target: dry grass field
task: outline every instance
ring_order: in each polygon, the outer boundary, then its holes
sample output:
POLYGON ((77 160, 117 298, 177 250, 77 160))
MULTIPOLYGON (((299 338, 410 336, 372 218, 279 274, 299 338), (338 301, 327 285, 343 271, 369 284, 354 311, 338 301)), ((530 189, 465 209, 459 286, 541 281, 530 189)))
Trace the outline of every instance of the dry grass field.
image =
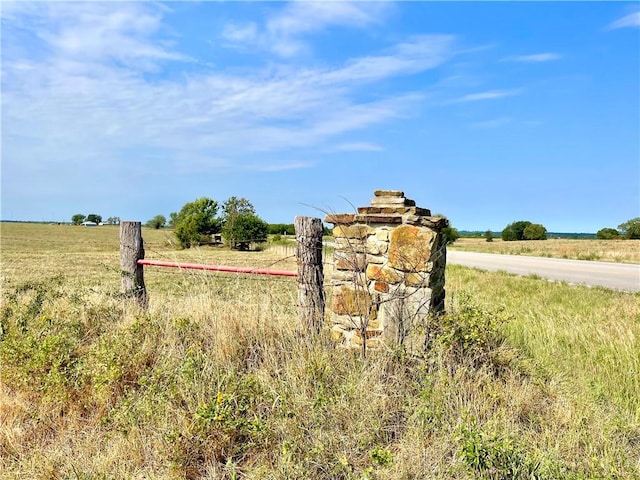
POLYGON ((490 253, 546 257, 609 262, 632 263, 640 263, 640 241, 634 240, 608 240, 586 239, 555 239, 528 241, 513 241, 505 242, 500 239, 495 239, 491 242, 486 242, 485 238, 461 238, 448 248, 456 250, 490 253))
MULTIPOLYGON (((261 277, 145 268, 151 306, 144 314, 120 297, 118 229, 2 223, 0 233, 2 297, 0 340, 0 479, 410 479, 640 479, 640 295, 452 266, 447 267, 447 316, 432 325, 437 334, 424 358, 409 357, 400 350, 377 352, 364 360, 356 353, 332 348, 323 336, 309 342, 297 328, 295 279, 261 277)), ((296 270, 294 261, 277 248, 258 252, 233 252, 215 247, 175 250, 169 232, 143 229, 147 258, 296 270)))

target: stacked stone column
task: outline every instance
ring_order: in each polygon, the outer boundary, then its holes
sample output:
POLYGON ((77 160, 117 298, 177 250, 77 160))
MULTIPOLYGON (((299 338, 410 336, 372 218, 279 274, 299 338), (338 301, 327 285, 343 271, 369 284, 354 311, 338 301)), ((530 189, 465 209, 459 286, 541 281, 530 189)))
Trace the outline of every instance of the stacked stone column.
POLYGON ((333 234, 335 239, 334 268, 332 275, 331 334, 334 341, 347 347, 361 347, 364 336, 368 347, 379 347, 382 343, 403 344, 417 325, 429 315, 444 311, 445 290, 446 242, 441 230, 449 225, 445 217, 433 217, 429 210, 415 206, 415 201, 405 198, 404 192, 393 190, 376 190, 370 206, 357 208, 357 214, 334 214, 326 216, 325 221, 334 224, 333 234))

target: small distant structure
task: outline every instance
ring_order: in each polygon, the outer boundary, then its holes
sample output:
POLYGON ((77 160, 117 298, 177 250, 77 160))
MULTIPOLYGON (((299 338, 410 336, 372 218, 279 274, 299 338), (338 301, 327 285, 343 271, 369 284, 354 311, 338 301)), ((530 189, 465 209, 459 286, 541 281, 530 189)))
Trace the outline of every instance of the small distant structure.
POLYGON ((81 226, 90 227, 95 227, 99 225, 96 222, 86 221, 85 221, 81 223, 81 226))

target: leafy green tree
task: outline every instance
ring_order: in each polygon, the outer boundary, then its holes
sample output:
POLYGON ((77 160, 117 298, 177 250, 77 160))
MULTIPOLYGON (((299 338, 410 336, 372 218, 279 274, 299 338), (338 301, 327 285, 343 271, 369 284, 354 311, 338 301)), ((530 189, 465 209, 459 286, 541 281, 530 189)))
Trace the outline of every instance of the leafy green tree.
POLYGON ((640 216, 635 218, 631 219, 624 223, 619 225, 618 227, 625 239, 640 239, 640 216))
POLYGON ((599 230, 596 234, 596 238, 606 240, 619 238, 620 234, 621 233, 617 230, 613 228, 604 228, 599 230))
POLYGON ((243 214, 249 214, 256 215, 255 209, 253 205, 250 201, 243 197, 239 198, 232 196, 223 204, 223 218, 225 222, 232 217, 243 214))
POLYGON ((524 240, 524 230, 532 223, 528 221, 516 221, 506 226, 501 233, 501 237, 503 241, 511 241, 524 240))
POLYGON ((120 217, 114 216, 116 217, 108 217, 106 221, 107 224, 112 225, 119 225, 120 223, 120 217))
POLYGON ((76 214, 72 216, 71 220, 73 225, 80 225, 85 219, 86 218, 85 215, 81 214, 76 214))
POLYGON ((162 215, 157 215, 154 217, 146 222, 146 226, 151 228, 158 229, 159 229, 165 226, 166 222, 166 217, 162 215))
POLYGON ((178 213, 172 213, 171 216, 175 235, 183 248, 190 248, 193 244, 197 244, 209 240, 211 235, 220 232, 221 222, 217 217, 218 203, 210 198, 202 197, 192 202, 186 203, 178 213))
POLYGON ((102 221, 102 219, 101 215, 95 214, 90 214, 86 216, 86 221, 97 223, 101 223, 102 221))
POLYGON ((261 219, 256 215, 249 213, 242 213, 233 217, 233 221, 225 223, 222 232, 224 238, 231 248, 237 248, 243 250, 248 249, 250 243, 259 243, 266 242, 268 233, 268 224, 261 219))
POLYGON ((492 230, 487 230, 484 235, 486 242, 493 242, 493 235, 491 231, 492 230))
POLYGON ((236 228, 235 223, 242 215, 256 215, 254 205, 244 197, 238 198, 232 195, 223 205, 223 214, 222 219, 223 227, 222 231, 224 239, 231 248, 237 248, 239 242, 244 241, 239 239, 238 234, 242 237, 241 228, 236 228))
POLYGON ((523 236, 525 240, 546 240, 547 238, 546 234, 547 230, 543 225, 539 224, 534 224, 532 223, 525 228, 523 232, 523 236))

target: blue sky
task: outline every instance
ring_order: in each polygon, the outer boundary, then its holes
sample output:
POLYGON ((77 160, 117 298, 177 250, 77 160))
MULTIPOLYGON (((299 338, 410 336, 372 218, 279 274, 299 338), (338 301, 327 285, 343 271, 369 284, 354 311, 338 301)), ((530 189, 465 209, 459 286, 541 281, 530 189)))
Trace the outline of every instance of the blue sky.
POLYGON ((296 215, 324 216, 323 211, 341 213, 369 203, 375 189, 401 189, 420 206, 448 216, 457 229, 500 230, 511 221, 528 220, 561 232, 594 232, 640 215, 640 8, 637 2, 472 2, 168 2, 2 2, 2 220, 69 220, 74 213, 95 213, 140 221, 179 210, 184 203, 205 195, 222 202, 232 195, 250 199, 261 217, 270 223, 291 223, 296 215))

